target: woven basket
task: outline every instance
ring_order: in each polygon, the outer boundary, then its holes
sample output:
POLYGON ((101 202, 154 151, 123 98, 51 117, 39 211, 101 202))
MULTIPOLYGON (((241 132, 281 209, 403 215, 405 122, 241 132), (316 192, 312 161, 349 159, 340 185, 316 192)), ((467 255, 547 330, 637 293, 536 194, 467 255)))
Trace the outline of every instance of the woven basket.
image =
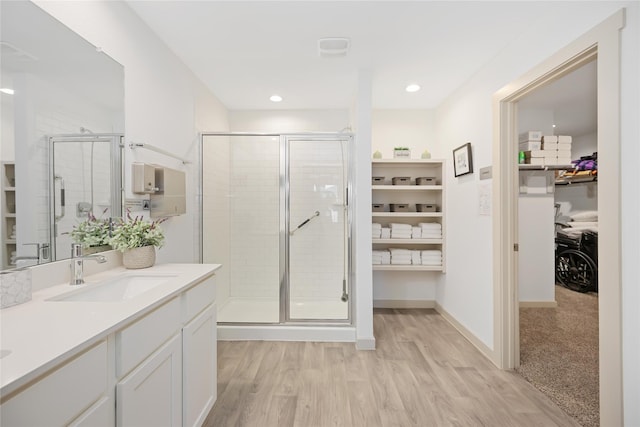
POLYGON ((130 269, 136 269, 147 268, 153 266, 155 262, 156 255, 154 246, 145 246, 143 247, 135 248, 127 250, 123 253, 123 264, 125 268, 130 269))

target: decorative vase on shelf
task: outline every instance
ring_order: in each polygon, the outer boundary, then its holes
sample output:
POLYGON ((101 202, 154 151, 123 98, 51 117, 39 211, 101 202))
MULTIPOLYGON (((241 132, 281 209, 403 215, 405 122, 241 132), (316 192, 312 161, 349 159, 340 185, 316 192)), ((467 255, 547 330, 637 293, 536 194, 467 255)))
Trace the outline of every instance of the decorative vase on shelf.
POLYGON ((376 159, 382 159, 382 153, 378 150, 376 150, 373 154, 373 158, 376 159))
POLYGON ((128 249, 123 252, 123 266, 128 269, 139 269, 151 267, 155 264, 156 255, 155 246, 151 245, 136 248, 128 249))
POLYGON ((422 159, 429 159, 431 158, 431 154, 428 150, 424 150, 424 151, 421 156, 422 159))

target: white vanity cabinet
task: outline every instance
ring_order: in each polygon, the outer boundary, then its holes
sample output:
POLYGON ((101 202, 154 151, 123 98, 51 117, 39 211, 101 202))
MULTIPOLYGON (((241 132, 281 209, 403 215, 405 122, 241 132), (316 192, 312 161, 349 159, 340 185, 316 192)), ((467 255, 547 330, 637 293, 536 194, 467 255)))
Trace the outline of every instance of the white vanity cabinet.
MULTIPOLYGON (((215 297, 215 281, 212 271, 201 265, 184 266, 189 282, 175 282, 175 289, 160 299, 142 301, 113 322, 113 326, 89 338, 81 351, 70 351, 50 368, 7 393, 1 395, 0 426, 76 426, 96 427, 165 426, 201 426, 215 402, 217 395, 217 343, 215 297)), ((90 306, 92 316, 97 318, 108 316, 118 309, 111 302, 82 307, 78 313, 85 315, 90 306)), ((83 302, 64 303, 47 302, 49 310, 58 308, 72 310, 83 302)), ((70 317, 70 328, 78 317, 70 317)))
POLYGON ((157 426, 161 425, 184 426, 201 426, 216 399, 217 343, 215 308, 215 283, 212 277, 201 282, 116 334, 116 370, 119 380, 116 387, 116 426, 157 426))
MULTIPOLYGON (((67 425, 81 418, 91 418, 93 422, 84 425, 100 426, 113 425, 113 402, 107 394, 108 390, 107 359, 107 344, 106 339, 56 367, 36 382, 15 394, 2 403, 0 425, 13 427, 56 426, 67 425), (94 403, 100 403, 106 401, 110 403, 111 412, 101 412, 94 416, 90 417, 90 413, 95 409, 94 403)), ((75 425, 83 425, 79 420, 75 425)))
POLYGON ((116 426, 152 427, 159 426, 180 426, 182 415, 182 349, 180 335, 177 334, 150 356, 130 374, 118 383, 116 387, 116 426))

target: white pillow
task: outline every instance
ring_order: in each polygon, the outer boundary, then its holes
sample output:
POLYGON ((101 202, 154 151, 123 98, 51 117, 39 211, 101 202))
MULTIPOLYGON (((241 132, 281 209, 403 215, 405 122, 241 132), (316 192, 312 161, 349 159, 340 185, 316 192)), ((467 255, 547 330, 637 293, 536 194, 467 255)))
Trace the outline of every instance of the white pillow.
POLYGON ((581 222, 597 222, 598 220, 598 215, 597 211, 586 211, 570 215, 570 217, 572 221, 581 222))

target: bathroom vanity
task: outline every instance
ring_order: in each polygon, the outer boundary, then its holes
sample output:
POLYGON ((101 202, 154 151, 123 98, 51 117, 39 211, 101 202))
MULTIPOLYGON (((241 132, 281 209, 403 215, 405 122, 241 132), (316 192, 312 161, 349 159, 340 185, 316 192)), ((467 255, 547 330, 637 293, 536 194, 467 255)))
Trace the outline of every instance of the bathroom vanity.
POLYGON ((0 363, 0 424, 8 426, 64 425, 83 426, 132 426, 147 425, 200 426, 215 402, 217 377, 215 284, 214 273, 221 266, 210 264, 164 264, 141 270, 129 270, 119 267, 85 277, 87 285, 71 286, 67 283, 48 287, 34 293, 31 302, 1 310, 0 363))

